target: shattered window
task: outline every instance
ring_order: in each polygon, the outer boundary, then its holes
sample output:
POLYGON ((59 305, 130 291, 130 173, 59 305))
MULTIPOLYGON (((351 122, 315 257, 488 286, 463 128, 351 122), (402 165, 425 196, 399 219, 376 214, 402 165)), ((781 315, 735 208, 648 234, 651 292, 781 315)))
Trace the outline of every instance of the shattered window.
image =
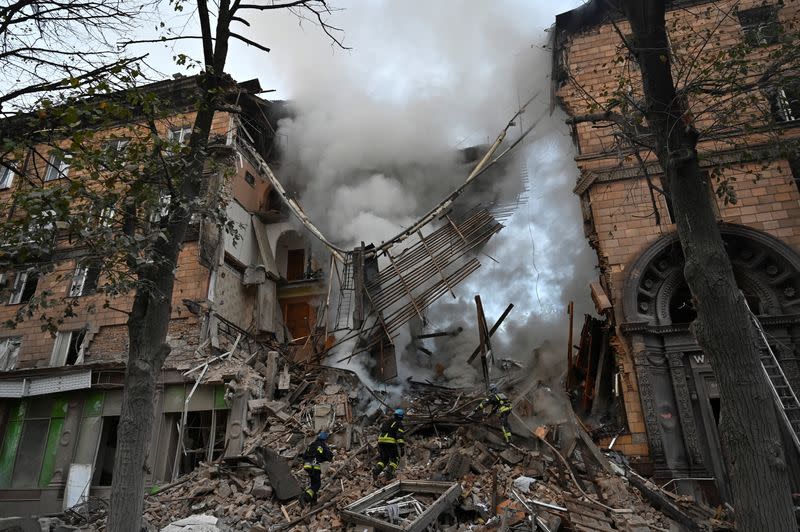
POLYGON ((88 266, 80 266, 76 267, 73 277, 69 295, 72 297, 78 297, 96 292, 99 277, 100 269, 98 264, 92 264, 88 266))
POLYGON ((22 337, 9 337, 0 339, 0 371, 9 371, 15 368, 17 362, 21 344, 22 337))
POLYGON ((14 178, 16 174, 10 167, 4 166, 0 166, 0 189, 6 189, 11 187, 14 178))
POLYGON ((71 155, 55 152, 50 155, 44 181, 51 181, 68 177, 71 155))
POLYGON ((781 31, 781 27, 778 18, 778 6, 761 6, 755 8, 738 11, 737 15, 741 24, 744 36, 745 42, 752 46, 765 46, 778 43, 781 31))
POLYGON ((800 86, 788 86, 780 87, 772 90, 769 94, 769 98, 772 115, 779 122, 792 122, 800 119, 800 86))
POLYGON ((8 304, 23 304, 29 302, 35 293, 38 283, 38 274, 31 269, 26 271, 18 272, 15 277, 13 290, 8 304))
POLYGON ((84 341, 86 337, 84 328, 79 330, 58 332, 55 341, 51 358, 51 366, 62 366, 79 364, 83 362, 84 352, 85 348, 84 341))
POLYGON ((789 159, 789 163, 792 176, 798 191, 800 191, 800 157, 793 157, 789 159))
POLYGON ((224 451, 228 412, 224 410, 216 410, 212 411, 201 411, 189 412, 183 438, 183 452, 180 452, 180 474, 191 472, 203 461, 213 460, 220 457, 224 451))

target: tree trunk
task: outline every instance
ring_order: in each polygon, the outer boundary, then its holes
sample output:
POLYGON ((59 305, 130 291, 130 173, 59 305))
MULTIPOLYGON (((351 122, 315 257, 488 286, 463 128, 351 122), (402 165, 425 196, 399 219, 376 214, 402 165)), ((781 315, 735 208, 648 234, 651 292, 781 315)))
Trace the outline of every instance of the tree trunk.
POLYGON ((693 129, 682 121, 686 107, 677 96, 672 76, 665 24, 665 0, 623 0, 623 5, 634 34, 643 78, 647 121, 656 136, 656 154, 665 174, 667 191, 671 196, 679 236, 685 259, 685 277, 692 294, 698 316, 692 326, 694 335, 712 365, 719 385, 722 410, 720 436, 736 516, 737 528, 744 531, 788 531, 797 529, 777 414, 761 365, 752 324, 721 237, 714 211, 707 174, 701 172, 695 148, 697 139, 693 129))
POLYGON ((157 379, 170 348, 166 341, 171 315, 171 301, 178 258, 190 217, 188 206, 197 198, 207 156, 206 148, 218 97, 218 89, 222 87, 222 78, 212 74, 201 77, 199 102, 189 146, 188 163, 180 186, 181 202, 170 208, 166 231, 167 239, 159 241, 153 254, 156 259, 152 267, 141 273, 130 316, 128 320, 129 348, 112 483, 111 504, 107 529, 114 532, 140 532, 144 497, 144 481, 148 448, 152 432, 154 413, 154 396, 157 379))

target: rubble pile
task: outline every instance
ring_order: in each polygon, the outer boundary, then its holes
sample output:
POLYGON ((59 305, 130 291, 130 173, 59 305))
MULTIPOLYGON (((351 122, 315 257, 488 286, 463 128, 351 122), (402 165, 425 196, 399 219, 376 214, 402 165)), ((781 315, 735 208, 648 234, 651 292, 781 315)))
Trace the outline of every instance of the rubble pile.
MULTIPOLYGON (((530 530, 534 518, 540 530, 622 530, 639 532, 668 530, 676 518, 700 524, 695 530, 726 530, 726 523, 714 520, 714 512, 650 486, 661 497, 671 497, 665 507, 655 508, 626 478, 626 466, 613 463, 587 438, 578 438, 579 431, 553 426, 532 427, 517 415, 513 445, 505 446, 496 420, 477 417, 474 409, 482 398, 479 390, 455 389, 429 383, 407 382, 404 398, 389 405, 389 397, 364 385, 353 372, 334 368, 283 364, 274 356, 256 356, 236 368, 220 363, 211 374, 226 381, 231 397, 246 403, 246 423, 240 454, 229 453, 163 486, 155 487, 145 499, 144 519, 155 530, 192 530, 191 517, 205 530, 243 530, 253 532, 288 530, 362 530, 370 525, 374 530, 530 530), (395 479, 372 479, 379 426, 389 406, 406 408, 406 451, 395 479), (321 489, 317 503, 303 507, 298 497, 309 482, 301 458, 304 450, 322 430, 329 432, 334 461, 323 464, 321 489)), ((104 530, 101 515, 86 530, 104 530)), ((515 396, 524 404, 525 393, 515 396)), ((516 387, 529 391, 530 385, 516 387)))
MULTIPOLYGON (((146 497, 145 519, 159 530, 191 515, 206 514, 219 518, 219 529, 257 531, 298 529, 337 530, 354 526, 353 514, 401 526, 434 512, 432 527, 439 530, 529 529, 534 517, 542 530, 670 530, 670 519, 652 506, 619 475, 605 471, 582 442, 573 443, 568 461, 538 436, 557 434, 555 427, 529 428, 529 434, 517 434, 513 445, 505 447, 495 423, 471 417, 480 396, 476 393, 423 383, 407 382, 410 391, 401 404, 410 411, 406 419, 408 448, 395 481, 382 478, 374 483, 371 470, 376 454, 375 446, 382 407, 387 406, 381 394, 368 389, 349 371, 331 368, 281 368, 274 398, 257 391, 249 397, 247 437, 241 455, 201 464, 200 468, 146 497), (302 469, 302 452, 320 429, 330 432, 334 461, 323 466, 323 485, 316 505, 303 508, 296 499, 308 480, 302 469), (416 482, 439 483, 457 487, 457 493, 445 508, 436 508, 434 494, 402 491, 354 513, 347 508, 391 485, 416 482)), ((260 382, 239 372, 235 382, 260 382)), ((721 524, 708 520, 708 529, 725 529, 721 524)))

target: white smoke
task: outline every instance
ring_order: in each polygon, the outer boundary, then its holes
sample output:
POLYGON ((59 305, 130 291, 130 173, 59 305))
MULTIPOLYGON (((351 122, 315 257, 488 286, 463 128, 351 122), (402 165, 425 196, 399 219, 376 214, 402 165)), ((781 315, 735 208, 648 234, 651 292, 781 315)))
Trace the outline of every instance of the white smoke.
MULTIPOLYGON (((411 372, 422 379, 443 377, 461 385, 477 384, 477 373, 463 362, 477 343, 474 295, 480 292, 490 325, 510 302, 516 307, 494 338, 495 356, 529 362, 533 348, 550 339, 556 352, 566 351, 567 322, 565 310, 568 300, 576 301, 576 330, 590 307, 587 284, 594 276, 594 257, 584 239, 578 198, 571 192, 577 176, 572 145, 560 111, 550 115, 550 53, 545 29, 553 23, 556 14, 577 7, 581 1, 526 2, 522 0, 443 2, 373 0, 336 3, 345 10, 333 14, 329 22, 345 30, 345 43, 354 49, 341 52, 313 25, 303 25, 302 39, 298 39, 297 21, 289 14, 272 12, 253 25, 252 34, 272 47, 270 67, 279 77, 268 82, 292 99, 296 117, 280 121, 278 133, 283 154, 281 178, 300 194, 305 211, 330 239, 348 248, 362 241, 378 244, 410 224, 465 179, 465 170, 456 163, 458 148, 490 143, 522 102, 535 93, 540 95, 510 133, 512 137, 540 115, 544 116, 528 143, 523 145, 502 176, 492 176, 491 188, 518 188, 522 165, 526 165, 531 179, 530 202, 522 206, 484 251, 500 263, 481 256, 482 268, 456 290, 457 300, 446 295, 428 311, 429 329, 464 327, 462 334, 426 342, 434 357, 405 350, 397 338, 401 379, 411 372)), ((564 361, 556 358, 545 371, 564 361)))

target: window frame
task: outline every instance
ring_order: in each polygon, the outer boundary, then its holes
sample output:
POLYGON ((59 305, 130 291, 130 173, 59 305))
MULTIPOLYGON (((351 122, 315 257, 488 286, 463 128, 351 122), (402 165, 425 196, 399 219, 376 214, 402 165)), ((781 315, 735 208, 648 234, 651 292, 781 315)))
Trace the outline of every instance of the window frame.
POLYGON ((67 178, 69 174, 71 155, 53 150, 48 157, 47 168, 44 179, 45 182, 56 181, 60 179, 67 178))
POLYGON ((15 170, 11 167, 6 165, 0 165, 0 190, 6 190, 11 188, 14 182, 14 178, 18 175, 15 170))
POLYGON ((86 328, 63 331, 58 331, 56 337, 51 354, 50 367, 58 367, 75 366, 83 363, 84 359, 86 345, 86 328), (77 351, 75 361, 71 364, 67 364, 70 351, 70 347, 77 338, 75 338, 76 333, 80 335, 80 345, 75 346, 77 351))
POLYGON ((7 304, 10 305, 24 304, 30 301, 38 287, 39 276, 32 267, 26 270, 18 270, 15 275, 14 282, 11 295, 7 304), (33 290, 30 296, 23 301, 23 297, 27 291, 28 281, 33 277, 35 283, 33 290))
POLYGON ((0 338, 0 372, 7 371, 12 371, 16 366, 19 360, 19 354, 21 350, 22 336, 8 336, 0 338), (9 356, 9 346, 12 344, 16 344, 16 349, 13 358, 9 356), (11 364, 9 367, 9 360, 11 364))
POLYGON ((167 135, 167 139, 172 142, 177 142, 183 145, 187 145, 190 139, 193 130, 193 126, 181 126, 177 127, 173 127, 169 128, 167 135))
POLYGON ((753 47, 769 46, 780 42, 780 35, 782 26, 777 13, 781 10, 779 5, 761 5, 736 12, 742 31, 743 40, 749 45, 753 47), (765 28, 772 30, 768 33, 762 32, 765 28))
POLYGON ((78 264, 73 272, 72 280, 68 293, 69 297, 79 297, 91 295, 97 292, 98 283, 100 272, 100 266, 96 262, 83 265, 78 264), (87 287, 87 280, 90 281, 87 287))

